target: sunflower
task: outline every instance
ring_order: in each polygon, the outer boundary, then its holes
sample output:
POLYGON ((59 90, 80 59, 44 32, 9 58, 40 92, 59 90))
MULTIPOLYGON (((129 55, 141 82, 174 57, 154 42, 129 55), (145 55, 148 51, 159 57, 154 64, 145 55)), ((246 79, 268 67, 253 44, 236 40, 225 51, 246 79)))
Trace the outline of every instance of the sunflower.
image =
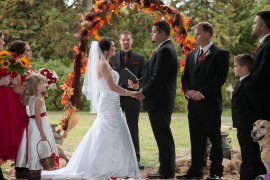
POLYGON ((28 58, 24 57, 20 58, 19 62, 21 66, 21 67, 26 68, 30 65, 30 62, 28 58))
POLYGON ((9 60, 2 60, 1 63, 2 68, 7 69, 8 69, 11 64, 9 60))
POLYGON ((5 58, 11 54, 9 51, 4 51, 6 50, 0 52, 0 59, 4 59, 5 58))

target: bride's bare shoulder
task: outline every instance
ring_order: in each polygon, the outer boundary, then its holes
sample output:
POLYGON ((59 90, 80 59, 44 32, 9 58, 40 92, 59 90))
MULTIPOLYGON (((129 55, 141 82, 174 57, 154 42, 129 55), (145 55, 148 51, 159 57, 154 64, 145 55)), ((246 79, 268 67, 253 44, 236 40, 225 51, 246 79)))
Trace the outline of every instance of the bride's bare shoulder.
POLYGON ((98 69, 102 71, 110 69, 109 64, 105 61, 98 61, 97 66, 98 69))
POLYGON ((99 66, 107 66, 108 64, 105 60, 101 60, 97 62, 99 66))

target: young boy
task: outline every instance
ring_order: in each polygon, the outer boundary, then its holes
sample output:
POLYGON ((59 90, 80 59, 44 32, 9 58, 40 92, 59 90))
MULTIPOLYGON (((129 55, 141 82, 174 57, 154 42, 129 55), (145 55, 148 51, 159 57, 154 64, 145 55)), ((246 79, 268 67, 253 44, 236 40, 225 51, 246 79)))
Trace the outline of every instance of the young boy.
POLYGON ((261 110, 259 98, 260 92, 257 90, 256 85, 252 80, 250 75, 253 64, 253 59, 251 55, 246 54, 242 54, 235 57, 234 62, 234 73, 236 77, 239 77, 239 81, 236 86, 232 98, 232 111, 233 127, 237 128, 237 136, 239 143, 241 151, 242 158, 242 162, 240 170, 240 180, 253 180, 264 170, 264 166, 261 160, 260 155, 260 151, 258 143, 254 142, 251 136, 253 125, 256 120, 260 119, 259 115, 261 110))

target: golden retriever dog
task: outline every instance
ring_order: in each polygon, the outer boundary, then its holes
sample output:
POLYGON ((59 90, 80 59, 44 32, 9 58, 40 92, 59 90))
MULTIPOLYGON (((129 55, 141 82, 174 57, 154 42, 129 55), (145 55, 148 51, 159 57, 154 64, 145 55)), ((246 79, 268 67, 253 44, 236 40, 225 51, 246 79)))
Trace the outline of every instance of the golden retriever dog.
POLYGON ((251 135, 253 139, 253 141, 258 142, 261 150, 261 157, 268 174, 270 171, 270 122, 266 120, 258 120, 254 123, 253 127, 253 131, 252 129, 251 135))

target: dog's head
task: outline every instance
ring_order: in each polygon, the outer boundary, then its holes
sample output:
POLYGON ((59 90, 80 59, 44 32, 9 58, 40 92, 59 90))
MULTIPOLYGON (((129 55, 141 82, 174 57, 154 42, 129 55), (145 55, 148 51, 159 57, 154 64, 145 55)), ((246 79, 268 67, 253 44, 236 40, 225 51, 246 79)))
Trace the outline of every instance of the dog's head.
POLYGON ((258 120, 254 123, 253 127, 253 131, 252 129, 251 135, 253 139, 253 141, 258 142, 260 144, 265 144, 265 143, 270 141, 270 122, 266 120, 258 120))

